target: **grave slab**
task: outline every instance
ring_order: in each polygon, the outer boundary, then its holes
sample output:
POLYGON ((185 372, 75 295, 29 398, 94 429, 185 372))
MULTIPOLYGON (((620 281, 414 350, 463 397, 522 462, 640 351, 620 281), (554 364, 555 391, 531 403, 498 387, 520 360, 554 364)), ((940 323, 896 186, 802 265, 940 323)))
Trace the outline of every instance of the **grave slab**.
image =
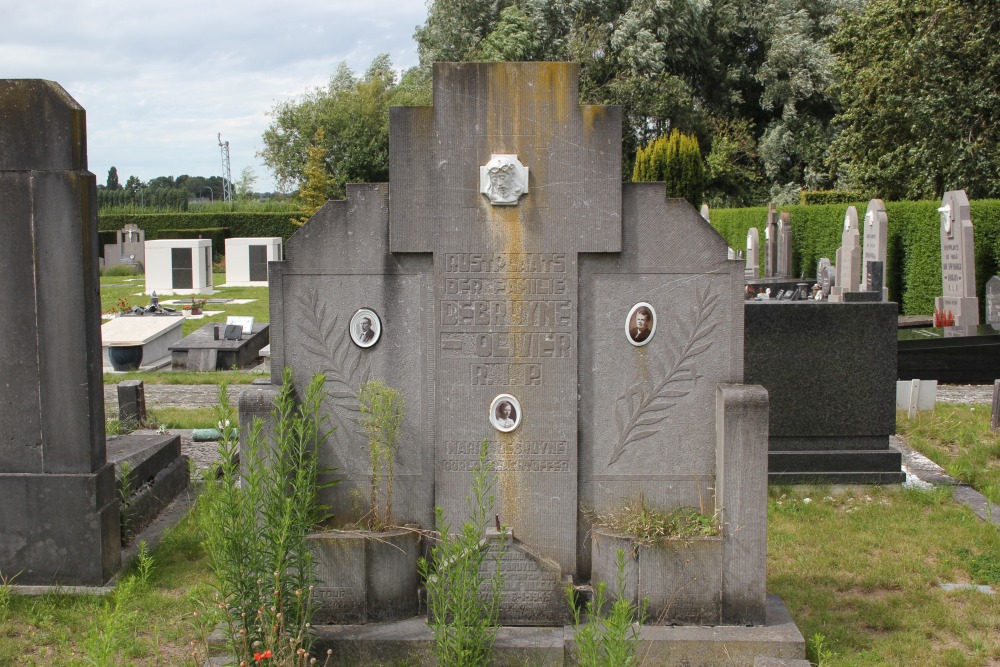
POLYGON ((243 368, 254 362, 260 355, 261 349, 269 343, 270 328, 268 323, 256 322, 251 332, 247 332, 238 340, 225 340, 223 336, 225 325, 220 323, 208 323, 169 347, 172 368, 205 371, 220 369, 243 368))
POLYGON ((143 315, 139 316, 119 316, 101 325, 102 352, 105 371, 113 370, 108 348, 114 346, 142 346, 142 366, 157 366, 162 361, 170 357, 170 346, 180 341, 182 337, 182 325, 184 319, 182 315, 143 315))

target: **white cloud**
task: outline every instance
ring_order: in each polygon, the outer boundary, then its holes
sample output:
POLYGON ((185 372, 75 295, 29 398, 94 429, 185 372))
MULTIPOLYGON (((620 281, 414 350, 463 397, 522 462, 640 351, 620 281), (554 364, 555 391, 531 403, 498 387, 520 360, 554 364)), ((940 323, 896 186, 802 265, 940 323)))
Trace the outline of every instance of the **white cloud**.
POLYGON ((87 111, 89 168, 102 183, 112 165, 117 167, 122 180, 133 174, 144 180, 163 175, 220 175, 222 170, 217 135, 230 142, 232 173, 235 179, 246 165, 255 169, 259 189, 274 187, 270 173, 255 155, 269 120, 266 114, 276 103, 326 84, 338 65, 345 60, 354 71, 364 71, 378 53, 388 53, 397 69, 417 64, 417 49, 411 35, 426 18, 425 0, 306 0, 284 6, 259 0, 200 3, 189 0, 154 4, 117 2, 109 0, 20 2, 0 0, 5 26, 0 42, 0 75, 4 78, 43 78, 59 82, 87 111))

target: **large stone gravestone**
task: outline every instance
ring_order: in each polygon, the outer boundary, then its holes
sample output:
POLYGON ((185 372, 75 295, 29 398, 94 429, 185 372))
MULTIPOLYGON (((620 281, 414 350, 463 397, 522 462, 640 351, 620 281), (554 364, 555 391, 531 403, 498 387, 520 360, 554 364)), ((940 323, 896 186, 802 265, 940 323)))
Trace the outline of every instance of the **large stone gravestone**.
POLYGON ((987 282, 985 287, 986 309, 986 317, 987 323, 995 328, 1000 327, 1000 276, 993 275, 987 282))
POLYGON ((778 275, 777 257, 778 253, 777 212, 775 205, 772 202, 769 206, 765 230, 765 278, 772 278, 778 275))
POLYGON ((136 266, 139 270, 143 270, 145 263, 145 232, 132 223, 128 223, 120 230, 116 231, 116 244, 104 244, 104 263, 105 267, 120 265, 136 266))
POLYGON ((746 253, 745 278, 749 280, 756 280, 760 278, 759 250, 760 246, 759 233, 756 227, 751 227, 748 231, 746 246, 747 248, 746 253))
POLYGON ((969 201, 964 190, 946 192, 939 209, 943 290, 943 296, 935 298, 936 311, 943 313, 951 313, 954 317, 954 325, 960 327, 979 325, 979 309, 976 295, 974 237, 969 201))
POLYGON ((119 510, 114 471, 106 459, 101 351, 96 182, 87 169, 85 111, 56 83, 37 80, 1 80, 0 85, 0 200, 4 241, 0 246, 0 269, 5 285, 0 292, 0 460, 0 573, 21 585, 101 585, 108 581, 120 566, 119 510))
POLYGON ((873 286, 880 292, 882 301, 888 301, 888 288, 884 285, 885 267, 887 256, 887 241, 888 237, 887 216, 882 199, 873 199, 869 202, 863 222, 863 249, 861 269, 862 275, 860 285, 867 289, 873 286))
POLYGON ((566 615, 551 594, 569 577, 585 580, 591 572, 589 511, 602 512, 639 493, 659 507, 696 506, 719 512, 723 522, 715 618, 730 625, 763 623, 766 528, 766 393, 743 385, 743 262, 727 260, 727 244, 686 201, 665 199, 657 184, 620 184, 621 109, 578 104, 578 65, 561 63, 434 65, 433 106, 391 109, 390 185, 348 186, 347 201, 329 203, 288 241, 285 261, 271 264, 272 382, 279 383, 283 367, 290 366, 300 390, 314 372, 326 373, 327 409, 335 430, 320 464, 337 467, 340 481, 325 498, 337 514, 351 512, 351 492, 368 488, 368 458, 355 423, 358 387, 369 378, 381 378, 402 391, 406 404, 394 486, 395 522, 433 526, 433 506, 440 505, 454 525, 466 516, 470 474, 485 438, 498 476, 496 512, 517 541, 507 563, 538 563, 533 576, 504 593, 504 622, 562 624, 566 615))
POLYGON ((841 302, 845 300, 845 293, 853 293, 859 290, 861 250, 859 243, 858 216, 855 207, 849 206, 845 215, 841 245, 836 254, 836 265, 837 277, 830 296, 830 302, 841 302))
POLYGON ((777 274, 779 277, 786 278, 794 277, 793 270, 793 248, 792 225, 789 212, 783 211, 780 216, 778 224, 778 236, 777 251, 778 255, 777 264, 777 274))

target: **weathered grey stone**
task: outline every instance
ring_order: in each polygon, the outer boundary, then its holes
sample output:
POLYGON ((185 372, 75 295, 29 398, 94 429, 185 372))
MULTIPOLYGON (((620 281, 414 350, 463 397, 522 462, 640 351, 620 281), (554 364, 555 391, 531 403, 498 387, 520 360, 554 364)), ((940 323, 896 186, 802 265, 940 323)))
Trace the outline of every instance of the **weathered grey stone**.
MULTIPOLYGON (((485 439, 497 479, 495 511, 518 538, 520 560, 504 572, 517 576, 524 563, 546 563, 545 591, 530 590, 533 601, 550 596, 538 609, 520 603, 520 589, 505 590, 504 623, 562 622, 550 614, 562 601, 563 578, 585 579, 590 573, 589 522, 581 507, 603 511, 640 492, 658 507, 715 506, 722 471, 718 458, 738 420, 716 424, 716 387, 743 382, 743 260, 728 260, 726 242, 686 201, 666 198, 657 184, 620 185, 621 111, 578 104, 577 65, 562 63, 466 63, 434 66, 434 107, 393 108, 391 112, 390 185, 348 186, 347 201, 328 203, 286 244, 286 260, 270 264, 272 383, 291 367, 299 391, 314 373, 326 374, 328 397, 324 406, 337 430, 319 457, 340 482, 322 498, 341 517, 352 510, 351 492, 368 489, 370 473, 365 437, 357 429, 358 390, 368 378, 381 378, 401 391, 405 404, 394 486, 395 522, 432 527, 437 504, 457 528, 465 516, 470 475, 485 439), (501 157, 526 169, 528 185, 491 193, 481 169, 501 157), (354 342, 348 324, 362 307, 379 319, 380 339, 368 348, 354 342), (507 428, 489 407, 504 393, 518 405, 517 420, 507 428)), ((764 569, 729 574, 734 619, 746 617, 746 590, 763 589, 764 569)), ((729 545, 733 558, 756 558, 764 537, 751 520, 743 538, 729 545)), ((752 466, 730 451, 722 461, 754 471, 766 465, 763 449, 752 466)), ((747 420, 745 439, 766 441, 766 422, 747 420)), ((751 492, 729 482, 732 493, 751 492)), ((718 592, 725 605, 725 578, 718 592)))
POLYGON ((595 527, 593 535, 592 585, 596 587, 601 581, 607 586, 607 598, 612 600, 616 597, 617 555, 620 550, 625 556, 625 597, 637 605, 646 603, 647 625, 719 625, 721 620, 722 598, 722 567, 723 541, 721 537, 702 537, 690 539, 665 539, 650 545, 639 544, 630 536, 595 527))
POLYGON ((943 290, 943 296, 935 299, 936 311, 943 313, 951 313, 954 317, 954 327, 967 327, 979 324, 979 311, 976 293, 974 237, 969 201, 964 190, 946 192, 939 209, 941 222, 940 229, 943 290))
POLYGON ((768 393, 763 387, 752 385, 718 384, 716 405, 717 454, 716 505, 723 538, 721 565, 722 571, 722 607, 721 622, 725 625, 764 625, 766 613, 767 483, 767 462, 769 407, 768 393))
POLYGON ((994 276, 990 277, 985 286, 986 310, 986 320, 988 324, 996 328, 1000 325, 1000 276, 994 276))
POLYGON ((759 250, 760 246, 759 233, 756 227, 751 227, 748 232, 747 239, 745 278, 749 280, 755 280, 760 278, 760 273, 759 250))
POLYGON ((777 212, 776 207, 772 202, 768 208, 768 212, 765 230, 765 269, 764 278, 776 277, 778 274, 778 245, 777 212))
POLYGON ((863 227, 863 252, 861 264, 862 274, 860 284, 864 289, 881 293, 881 300, 888 301, 888 289, 884 285, 884 269, 887 258, 887 241, 888 237, 887 216, 883 201, 879 199, 872 199, 869 203, 862 223, 863 227), (870 262, 880 262, 881 270, 876 277, 872 276, 870 262))
POLYGON ((315 620, 320 623, 355 624, 401 620, 417 615, 419 578, 417 567, 419 533, 408 528, 381 532, 355 531, 334 531, 311 533, 306 540, 314 556, 314 572, 317 578, 313 597, 318 604, 315 620))
POLYGON ((142 380, 124 380, 117 385, 117 392, 119 407, 119 419, 123 424, 141 425, 146 423, 147 417, 144 384, 142 380))
POLYGON ((777 265, 777 276, 784 278, 794 277, 793 266, 793 248, 792 225, 789 211, 783 211, 780 216, 778 224, 778 239, 777 250, 778 254, 777 265))
MULTIPOLYGON (((499 565, 504 576, 499 619, 501 625, 518 626, 561 626, 568 622, 570 618, 565 588, 571 582, 563 580, 562 571, 558 564, 541 556, 508 533, 502 536, 498 530, 488 529, 485 538, 487 553, 483 563, 481 574, 488 583, 497 566, 497 553, 501 555, 499 565)), ((489 592, 487 583, 482 592, 485 596, 489 592)))
POLYGON ((125 225, 123 229, 116 232, 116 244, 105 244, 103 258, 105 267, 120 265, 133 266, 143 270, 145 262, 145 236, 144 231, 140 229, 134 224, 129 223, 125 225))
POLYGON ((19 574, 18 584, 100 585, 107 581, 120 567, 120 541, 113 469, 106 462, 100 344, 96 183, 93 175, 86 171, 85 112, 57 83, 34 80, 1 80, 0 85, 0 200, 3 204, 5 243, 0 245, 0 265, 6 286, 0 293, 0 405, 0 572, 19 574))
POLYGON ((836 254, 836 264, 837 276, 830 295, 830 301, 835 302, 844 301, 844 293, 859 291, 861 252, 859 242, 858 217, 855 208, 851 205, 847 210, 844 221, 844 229, 842 233, 841 245, 836 254))

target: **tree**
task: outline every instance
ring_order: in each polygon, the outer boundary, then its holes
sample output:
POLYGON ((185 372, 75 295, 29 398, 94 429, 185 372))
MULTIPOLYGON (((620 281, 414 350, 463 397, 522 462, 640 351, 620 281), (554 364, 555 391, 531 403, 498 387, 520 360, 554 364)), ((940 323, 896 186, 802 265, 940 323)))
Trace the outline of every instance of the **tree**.
POLYGON ((303 225, 325 204, 328 199, 327 193, 330 186, 331 177, 327 169, 327 155, 325 130, 321 127, 315 131, 312 143, 307 149, 307 158, 303 173, 303 181, 298 193, 297 201, 303 213, 302 217, 290 219, 294 224, 303 225))
POLYGON ((119 182, 118 172, 115 166, 112 166, 109 170, 106 182, 106 189, 116 191, 123 189, 119 182))
POLYGON ((143 182, 137 177, 133 175, 130 175, 125 184, 124 189, 129 192, 134 193, 139 192, 144 186, 143 182))
POLYGON ((347 182, 384 182, 388 180, 388 110, 391 105, 424 104, 429 103, 429 87, 419 71, 407 71, 399 82, 387 54, 376 58, 362 77, 357 78, 345 64, 340 65, 327 87, 309 91, 299 99, 279 103, 271 111, 273 121, 263 135, 264 148, 259 154, 284 188, 304 182, 308 148, 314 146, 317 129, 324 129, 323 146, 329 159, 330 178, 326 198, 344 198, 347 182))
POLYGON ((661 136, 646 146, 638 149, 633 174, 633 181, 665 181, 667 197, 684 198, 697 208, 702 205, 705 182, 703 164, 697 138, 684 134, 675 129, 667 136, 661 136))
POLYGON ((948 189, 964 188, 971 198, 1000 197, 1000 138, 997 127, 1000 114, 1000 18, 995 3, 987 0, 927 0, 919 3, 900 0, 869 0, 863 12, 848 17, 834 36, 832 46, 841 80, 839 91, 843 111, 837 120, 843 128, 831 151, 831 163, 845 187, 858 188, 886 199, 939 198, 948 189))
POLYGON ((234 183, 234 195, 237 199, 242 200, 251 199, 254 194, 253 190, 257 179, 255 172, 251 167, 247 166, 242 169, 239 179, 234 183))

